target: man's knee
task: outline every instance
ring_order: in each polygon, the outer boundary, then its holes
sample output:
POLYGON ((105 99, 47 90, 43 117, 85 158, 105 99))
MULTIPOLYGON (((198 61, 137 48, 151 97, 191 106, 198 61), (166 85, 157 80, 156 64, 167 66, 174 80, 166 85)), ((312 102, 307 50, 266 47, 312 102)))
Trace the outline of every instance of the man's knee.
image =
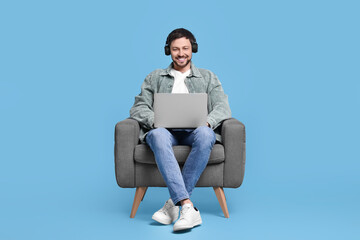
POLYGON ((208 143, 212 145, 215 143, 216 139, 216 137, 214 131, 210 128, 206 126, 202 126, 197 128, 194 130, 195 137, 195 141, 198 141, 204 143, 208 143))
POLYGON ((170 133, 167 129, 163 128, 157 128, 149 131, 146 137, 146 142, 152 141, 150 142, 154 143, 165 144, 168 142, 171 143, 170 133))

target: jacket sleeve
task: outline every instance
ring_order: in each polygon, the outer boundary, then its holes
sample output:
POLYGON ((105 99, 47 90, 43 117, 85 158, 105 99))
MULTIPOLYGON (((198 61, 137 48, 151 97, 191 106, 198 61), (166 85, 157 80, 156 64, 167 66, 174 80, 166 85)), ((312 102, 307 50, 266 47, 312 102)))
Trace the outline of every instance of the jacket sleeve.
POLYGON ((153 127, 154 120, 153 103, 153 99, 154 91, 151 85, 151 74, 149 74, 145 79, 141 87, 141 93, 135 97, 135 101, 134 104, 130 110, 130 118, 137 120, 142 127, 146 129, 152 129, 153 127))
POLYGON ((231 118, 231 112, 230 107, 228 101, 228 97, 224 92, 220 82, 215 74, 212 74, 211 81, 209 86, 208 95, 209 100, 212 107, 212 111, 208 114, 207 120, 211 127, 213 129, 217 128, 224 120, 231 118))

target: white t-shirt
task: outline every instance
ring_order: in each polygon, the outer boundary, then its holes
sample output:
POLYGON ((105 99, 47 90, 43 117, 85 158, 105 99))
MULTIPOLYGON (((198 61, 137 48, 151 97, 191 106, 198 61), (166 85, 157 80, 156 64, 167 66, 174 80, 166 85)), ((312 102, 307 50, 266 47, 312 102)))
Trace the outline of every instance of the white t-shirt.
POLYGON ((189 93, 188 89, 184 81, 186 77, 190 74, 191 69, 183 73, 174 69, 171 69, 170 73, 173 77, 174 75, 174 84, 172 89, 172 93, 189 93))

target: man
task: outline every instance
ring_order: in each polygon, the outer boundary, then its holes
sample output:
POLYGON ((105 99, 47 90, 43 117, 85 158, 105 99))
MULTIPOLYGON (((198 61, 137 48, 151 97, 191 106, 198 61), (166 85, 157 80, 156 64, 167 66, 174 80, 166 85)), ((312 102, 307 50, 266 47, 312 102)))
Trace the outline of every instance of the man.
POLYGON ((153 219, 163 224, 170 224, 176 221, 173 227, 174 231, 188 229, 201 224, 202 220, 198 209, 194 207, 190 199, 191 194, 200 176, 207 164, 211 151, 216 140, 221 141, 221 137, 219 133, 219 127, 222 121, 231 117, 231 113, 227 98, 219 81, 215 74, 208 70, 196 68, 192 61, 192 52, 197 53, 198 47, 194 34, 182 27, 171 32, 166 40, 165 55, 171 55, 172 62, 168 68, 155 70, 148 75, 141 87, 141 93, 135 97, 135 102, 130 111, 130 117, 138 121, 141 127, 140 132, 140 140, 147 143, 153 151, 158 168, 166 183, 170 194, 170 198, 161 209, 154 213, 153 219), (154 128, 154 122, 153 101, 154 93, 208 93, 208 110, 207 125, 193 129, 176 129, 154 128), (190 145, 192 149, 181 171, 172 149, 173 145, 190 145), (180 218, 177 222, 179 215, 179 206, 181 206, 180 218))

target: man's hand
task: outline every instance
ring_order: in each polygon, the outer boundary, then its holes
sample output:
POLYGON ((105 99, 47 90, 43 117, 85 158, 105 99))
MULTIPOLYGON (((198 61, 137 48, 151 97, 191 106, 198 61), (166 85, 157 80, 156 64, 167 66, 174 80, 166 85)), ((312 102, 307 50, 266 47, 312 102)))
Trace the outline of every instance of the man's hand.
POLYGON ((210 125, 207 121, 207 126, 210 127, 210 125))

